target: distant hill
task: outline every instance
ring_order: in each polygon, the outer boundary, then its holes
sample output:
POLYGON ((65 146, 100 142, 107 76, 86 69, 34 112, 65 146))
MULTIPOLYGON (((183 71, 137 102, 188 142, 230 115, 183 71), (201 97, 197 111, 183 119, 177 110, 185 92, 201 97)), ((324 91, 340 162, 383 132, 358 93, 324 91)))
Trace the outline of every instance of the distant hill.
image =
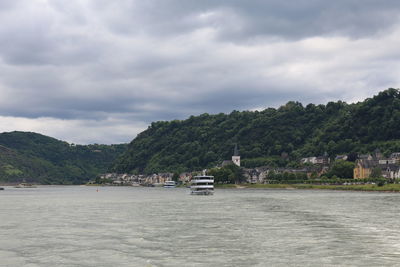
POLYGON ((80 184, 85 182, 99 174, 105 172, 119 155, 124 152, 127 146, 126 144, 114 145, 71 145, 67 143, 50 137, 35 133, 29 132, 10 132, 0 134, 0 182, 17 182, 24 179, 31 182, 37 182, 45 184, 80 184))
POLYGON ((400 94, 398 89, 388 89, 371 98, 359 103, 349 104, 341 101, 320 105, 309 104, 305 106, 298 102, 289 102, 277 109, 269 108, 262 111, 234 111, 229 114, 220 113, 215 115, 203 114, 199 116, 192 116, 186 120, 162 121, 152 123, 145 131, 141 133, 130 143, 127 151, 114 162, 113 170, 119 172, 143 172, 148 173, 157 172, 198 170, 208 167, 212 167, 226 159, 230 159, 235 142, 239 145, 244 166, 251 167, 261 165, 295 165, 299 158, 314 155, 321 155, 327 152, 330 156, 347 153, 361 153, 370 152, 378 148, 385 154, 400 151, 400 94))

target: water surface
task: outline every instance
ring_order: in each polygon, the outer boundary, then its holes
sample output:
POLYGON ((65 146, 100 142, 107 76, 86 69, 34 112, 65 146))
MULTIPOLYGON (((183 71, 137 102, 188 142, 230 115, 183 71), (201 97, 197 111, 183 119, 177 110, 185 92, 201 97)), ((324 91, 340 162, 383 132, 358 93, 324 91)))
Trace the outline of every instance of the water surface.
POLYGON ((99 187, 97 192, 96 187, 74 186, 49 186, 29 189, 19 189, 8 187, 0 193, 0 266, 176 266, 398 266, 400 261, 400 228, 399 224, 400 204, 400 194, 391 193, 348 192, 303 190, 257 190, 243 189, 216 190, 215 196, 191 196, 185 188, 99 187))

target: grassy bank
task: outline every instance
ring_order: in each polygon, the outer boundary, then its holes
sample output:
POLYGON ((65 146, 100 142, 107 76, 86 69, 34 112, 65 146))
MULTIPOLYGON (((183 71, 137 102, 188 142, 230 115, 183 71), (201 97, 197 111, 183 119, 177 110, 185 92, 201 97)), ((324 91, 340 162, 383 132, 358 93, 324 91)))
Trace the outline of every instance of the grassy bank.
POLYGON ((243 188, 266 189, 313 189, 336 190, 340 190, 363 191, 372 191, 393 192, 400 192, 400 184, 387 184, 380 186, 374 184, 356 185, 324 185, 302 184, 242 184, 238 185, 230 184, 225 184, 221 185, 216 185, 216 188, 226 189, 233 188, 243 188))

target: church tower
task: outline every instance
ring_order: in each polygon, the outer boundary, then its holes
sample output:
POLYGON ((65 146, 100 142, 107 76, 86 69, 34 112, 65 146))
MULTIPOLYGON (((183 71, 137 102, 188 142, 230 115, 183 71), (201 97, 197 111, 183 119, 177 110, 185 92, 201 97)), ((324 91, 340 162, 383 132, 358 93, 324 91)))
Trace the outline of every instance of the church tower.
POLYGON ((234 151, 234 153, 232 157, 232 162, 236 165, 240 167, 240 158, 237 146, 237 144, 235 144, 234 151))

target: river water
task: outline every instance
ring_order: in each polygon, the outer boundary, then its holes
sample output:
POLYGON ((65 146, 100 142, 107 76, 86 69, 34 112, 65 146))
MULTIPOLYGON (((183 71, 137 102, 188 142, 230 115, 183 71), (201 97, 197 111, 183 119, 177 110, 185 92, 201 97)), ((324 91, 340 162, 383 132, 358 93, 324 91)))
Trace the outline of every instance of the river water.
POLYGON ((400 266, 400 194, 384 193, 296 190, 256 190, 242 189, 216 190, 215 196, 191 196, 185 188, 98 187, 98 193, 96 187, 74 186, 46 186, 30 189, 19 189, 8 187, 0 193, 0 266, 50 266, 264 266, 400 266))

